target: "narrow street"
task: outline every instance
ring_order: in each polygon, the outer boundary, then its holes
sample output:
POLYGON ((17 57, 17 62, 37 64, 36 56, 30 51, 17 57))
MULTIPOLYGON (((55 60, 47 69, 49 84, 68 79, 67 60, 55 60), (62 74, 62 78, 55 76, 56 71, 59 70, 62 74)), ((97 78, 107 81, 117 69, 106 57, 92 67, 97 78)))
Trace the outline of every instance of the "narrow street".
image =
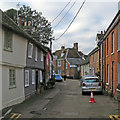
POLYGON ((15 119, 15 114, 18 113, 20 118, 109 118, 110 115, 119 115, 118 112, 118 102, 108 96, 103 95, 99 95, 95 94, 94 97, 96 103, 89 103, 90 97, 91 96, 87 94, 83 96, 82 97, 82 93, 80 85, 78 80, 66 80, 68 81, 60 82, 56 83, 56 84, 55 88, 52 89, 44 94, 36 96, 33 97, 36 97, 31 99, 33 100, 26 100, 28 101, 14 107, 13 108, 12 113, 7 116, 5 116, 9 118, 14 117, 15 119))

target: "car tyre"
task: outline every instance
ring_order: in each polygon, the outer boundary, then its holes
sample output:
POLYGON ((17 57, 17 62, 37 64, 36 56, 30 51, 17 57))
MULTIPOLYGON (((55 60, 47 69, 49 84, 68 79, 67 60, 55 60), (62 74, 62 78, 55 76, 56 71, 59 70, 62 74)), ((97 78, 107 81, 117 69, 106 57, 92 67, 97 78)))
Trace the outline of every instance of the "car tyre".
POLYGON ((85 94, 82 90, 82 95, 84 95, 85 94))

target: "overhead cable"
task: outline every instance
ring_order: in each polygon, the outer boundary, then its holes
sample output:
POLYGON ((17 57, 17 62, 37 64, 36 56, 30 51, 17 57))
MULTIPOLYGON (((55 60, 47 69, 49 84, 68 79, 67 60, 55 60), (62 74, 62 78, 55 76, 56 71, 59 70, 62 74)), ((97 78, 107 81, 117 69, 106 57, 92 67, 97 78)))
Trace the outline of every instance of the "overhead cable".
POLYGON ((53 19, 51 23, 55 21, 58 17, 65 9, 70 3, 72 1, 70 0, 66 5, 57 16, 53 19))
POLYGON ((77 0, 76 0, 68 10, 66 13, 61 19, 58 23, 58 24, 54 26, 54 29, 58 26, 65 17, 75 4, 77 0))
POLYGON ((57 40, 61 38, 67 31, 70 27, 76 18, 83 6, 86 0, 84 0, 84 1, 78 10, 75 16, 69 25, 63 33, 56 39, 54 40, 57 40))

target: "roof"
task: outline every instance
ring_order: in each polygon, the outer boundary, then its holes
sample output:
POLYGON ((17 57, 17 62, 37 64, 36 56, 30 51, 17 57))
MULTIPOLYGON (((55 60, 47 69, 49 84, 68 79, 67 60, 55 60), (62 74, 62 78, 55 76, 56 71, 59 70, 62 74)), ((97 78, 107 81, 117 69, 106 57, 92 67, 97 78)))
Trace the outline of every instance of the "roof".
POLYGON ((83 61, 83 59, 81 58, 67 58, 67 60, 70 64, 71 65, 81 65, 81 64, 83 61))
POLYGON ((53 53, 56 57, 57 55, 57 59, 65 59, 67 52, 68 48, 66 49, 58 50, 53 53), (62 54, 62 55, 61 56, 61 54, 62 54))
POLYGON ((68 53, 67 58, 81 58, 83 56, 80 56, 77 50, 73 48, 69 48, 69 49, 68 53))
POLYGON ((97 47, 93 49, 88 55, 91 55, 98 51, 98 47, 97 47))
POLYGON ((9 16, 0 9, 0 11, 2 14, 2 24, 3 28, 7 28, 8 30, 12 31, 17 34, 21 36, 26 38, 27 39, 32 41, 30 42, 32 42, 38 46, 45 52, 46 51, 43 45, 38 41, 31 36, 27 33, 14 22, 9 16))
POLYGON ((87 57, 82 63, 81 65, 84 65, 89 64, 89 57, 87 57))

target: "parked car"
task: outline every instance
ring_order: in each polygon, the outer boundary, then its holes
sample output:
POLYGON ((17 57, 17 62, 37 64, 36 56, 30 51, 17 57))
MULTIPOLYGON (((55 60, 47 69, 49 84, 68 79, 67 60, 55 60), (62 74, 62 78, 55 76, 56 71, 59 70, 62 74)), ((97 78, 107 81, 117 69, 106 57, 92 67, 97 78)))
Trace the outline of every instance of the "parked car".
POLYGON ((82 78, 80 80, 80 86, 82 86, 83 81, 85 77, 86 76, 82 76, 82 78))
POLYGON ((82 94, 84 94, 86 92, 90 92, 92 90, 94 92, 98 92, 102 94, 102 84, 99 79, 98 77, 85 77, 82 83, 82 94))
POLYGON ((55 74, 55 81, 58 82, 56 81, 61 81, 62 83, 63 79, 62 76, 58 74, 55 74))

